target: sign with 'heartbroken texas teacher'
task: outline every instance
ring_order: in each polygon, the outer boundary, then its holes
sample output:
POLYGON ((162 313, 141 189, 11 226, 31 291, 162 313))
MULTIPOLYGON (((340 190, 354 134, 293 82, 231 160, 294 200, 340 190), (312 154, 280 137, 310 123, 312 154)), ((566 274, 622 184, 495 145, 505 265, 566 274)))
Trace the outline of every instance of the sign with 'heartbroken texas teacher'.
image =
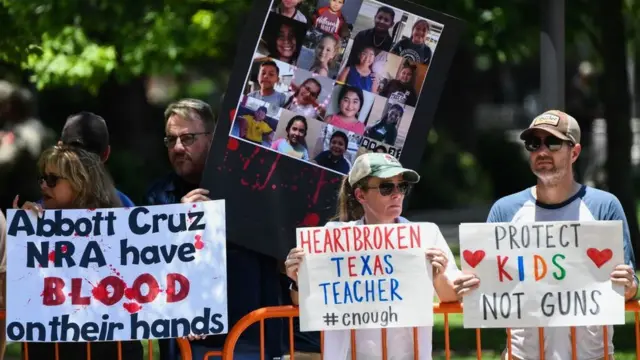
POLYGON ((303 228, 297 228, 297 243, 306 253, 298 274, 301 331, 309 331, 374 328, 428 326, 433 324, 432 300, 434 291, 432 283, 432 267, 427 265, 424 248, 434 247, 439 232, 435 224, 424 223, 408 223, 404 224, 390 224, 303 228))
POLYGON ((42 342, 107 341, 181 337, 190 334, 219 334, 228 332, 226 270, 225 201, 219 200, 198 203, 126 208, 75 210, 46 210, 40 218, 30 211, 9 209, 7 216, 7 337, 9 341, 42 342))
POLYGON ((623 286, 611 284, 610 275, 616 266, 624 263, 622 221, 584 221, 579 222, 491 223, 475 223, 461 224, 459 233, 462 270, 477 275, 480 280, 480 287, 464 297, 464 328, 554 327, 625 324, 623 286))

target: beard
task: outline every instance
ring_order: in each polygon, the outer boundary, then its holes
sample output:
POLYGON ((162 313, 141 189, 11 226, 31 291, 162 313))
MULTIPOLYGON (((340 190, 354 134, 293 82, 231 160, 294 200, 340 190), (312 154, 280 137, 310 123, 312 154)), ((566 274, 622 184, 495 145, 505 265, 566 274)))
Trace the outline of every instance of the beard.
POLYGON ((537 158, 532 162, 530 166, 533 173, 543 185, 552 186, 556 185, 565 176, 567 172, 566 167, 564 163, 558 165, 551 157, 541 156, 537 158), (540 167, 536 164, 540 161, 547 161, 551 163, 551 166, 547 165, 540 167))

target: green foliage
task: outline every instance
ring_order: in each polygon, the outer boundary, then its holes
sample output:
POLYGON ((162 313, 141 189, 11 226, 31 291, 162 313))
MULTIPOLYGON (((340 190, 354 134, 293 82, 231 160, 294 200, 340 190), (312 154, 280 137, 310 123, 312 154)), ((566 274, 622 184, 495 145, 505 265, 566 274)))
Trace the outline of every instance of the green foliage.
POLYGON ((422 179, 417 185, 415 195, 410 198, 416 207, 425 208, 453 208, 457 206, 466 206, 487 203, 492 199, 492 189, 488 176, 479 165, 474 155, 464 151, 444 133, 431 130, 428 137, 428 143, 425 156, 419 170, 422 179))
POLYGON ((0 44, 0 61, 17 64, 32 73, 32 80, 40 89, 50 86, 82 86, 95 93, 101 84, 113 74, 122 80, 142 75, 171 73, 176 74, 182 73, 189 62, 204 57, 231 61, 229 50, 234 48, 236 40, 234 35, 250 5, 248 0, 59 0, 53 2, 40 0, 0 0, 0 21, 8 25, 0 44))
POLYGON ((462 39, 466 44, 477 49, 477 53, 481 60, 490 66, 494 60, 500 63, 517 63, 536 54, 539 46, 539 17, 531 15, 539 13, 539 2, 526 0, 496 0, 487 2, 479 0, 459 0, 455 1, 445 0, 421 0, 417 3, 459 18, 467 22, 466 36, 462 39))

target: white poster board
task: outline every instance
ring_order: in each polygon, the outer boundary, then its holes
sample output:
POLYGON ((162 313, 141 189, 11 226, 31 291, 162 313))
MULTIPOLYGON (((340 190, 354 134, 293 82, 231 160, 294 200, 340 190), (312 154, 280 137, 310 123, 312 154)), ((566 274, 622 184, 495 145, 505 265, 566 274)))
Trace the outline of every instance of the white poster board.
POLYGON ((480 287, 463 298, 464 328, 552 327, 625 324, 623 286, 611 284, 610 275, 616 266, 624 263, 622 221, 583 221, 576 222, 495 223, 461 224, 459 229, 462 270, 476 274, 480 279, 480 287))
POLYGON ((407 223, 403 224, 302 228, 297 228, 297 244, 307 252, 298 274, 300 314, 300 331, 429 326, 433 324, 433 298, 432 267, 427 265, 424 249, 435 246, 434 224, 407 223))
POLYGON ((7 216, 7 337, 8 341, 35 342, 113 341, 183 337, 189 334, 219 334, 228 332, 226 273, 225 201, 219 200, 198 203, 126 208, 75 210, 45 210, 41 219, 31 212, 9 209, 7 216))

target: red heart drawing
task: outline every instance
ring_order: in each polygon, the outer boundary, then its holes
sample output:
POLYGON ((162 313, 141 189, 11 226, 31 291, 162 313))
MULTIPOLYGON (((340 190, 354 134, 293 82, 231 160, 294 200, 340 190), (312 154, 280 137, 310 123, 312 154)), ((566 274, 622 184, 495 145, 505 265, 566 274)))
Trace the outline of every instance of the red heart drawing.
POLYGON ((124 303, 123 306, 129 313, 134 313, 138 311, 143 307, 137 303, 130 302, 132 303, 124 303))
POLYGON ((468 264, 473 268, 474 268, 482 261, 485 256, 485 252, 482 250, 471 251, 466 249, 463 253, 463 257, 468 264))
POLYGON ((131 288, 126 288, 124 292, 125 297, 130 300, 134 298, 134 290, 131 288))
POLYGON ((612 258, 613 254, 611 249, 599 250, 595 248, 588 248, 587 253, 588 257, 593 261, 595 265, 599 268, 606 263, 612 258))

